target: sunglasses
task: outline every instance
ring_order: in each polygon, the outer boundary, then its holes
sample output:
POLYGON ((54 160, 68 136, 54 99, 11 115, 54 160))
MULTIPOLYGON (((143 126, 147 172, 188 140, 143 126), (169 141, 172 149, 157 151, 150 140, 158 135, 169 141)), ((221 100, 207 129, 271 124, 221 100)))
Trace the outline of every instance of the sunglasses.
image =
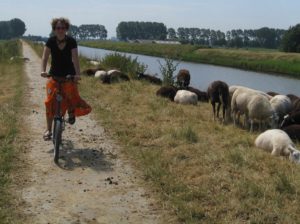
POLYGON ((57 26, 59 27, 55 27, 55 30, 66 30, 66 27, 61 27, 57 26))

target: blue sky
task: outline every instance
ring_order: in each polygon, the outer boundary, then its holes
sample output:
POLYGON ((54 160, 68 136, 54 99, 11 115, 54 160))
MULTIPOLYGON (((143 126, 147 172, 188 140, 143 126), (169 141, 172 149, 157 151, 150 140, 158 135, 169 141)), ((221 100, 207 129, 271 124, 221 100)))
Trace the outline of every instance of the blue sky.
POLYGON ((42 35, 48 35, 50 30, 50 21, 52 17, 63 16, 68 17, 74 25, 87 24, 100 24, 105 25, 109 32, 109 36, 115 36, 115 28, 120 21, 152 21, 163 22, 169 27, 179 28, 180 26, 219 29, 223 31, 237 28, 246 29, 251 28, 255 29, 265 26, 285 29, 300 22, 300 0, 150 0, 64 0, 53 0, 49 1, 41 0, 0 0, 0 20, 8 20, 16 17, 22 19, 27 25, 27 34, 42 35))

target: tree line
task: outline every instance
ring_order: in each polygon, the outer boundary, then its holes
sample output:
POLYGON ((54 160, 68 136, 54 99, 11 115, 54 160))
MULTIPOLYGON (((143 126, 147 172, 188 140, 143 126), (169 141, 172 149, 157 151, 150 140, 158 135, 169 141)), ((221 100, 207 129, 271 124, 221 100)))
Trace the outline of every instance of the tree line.
POLYGON ((8 21, 0 21, 0 39, 9 39, 16 38, 20 37, 25 33, 26 29, 25 23, 21 20, 17 18, 15 18, 8 21))
POLYGON ((79 26, 71 25, 68 33, 76 39, 83 40, 89 40, 93 39, 104 40, 107 38, 107 31, 105 27, 105 26, 98 24, 84 24, 79 26))
POLYGON ((214 46, 242 47, 251 47, 274 48, 278 48, 286 31, 282 29, 275 29, 266 27, 259 29, 254 30, 252 29, 243 30, 241 29, 234 29, 226 32, 226 33, 219 30, 207 29, 193 28, 189 28, 179 27, 176 32, 174 28, 168 28, 168 39, 173 40, 177 40, 183 43, 196 44, 214 46))
POLYGON ((167 37, 167 28, 163 23, 151 22, 123 22, 119 23, 116 29, 117 37, 118 39, 123 40, 133 40, 137 39, 154 40, 165 40, 167 37))

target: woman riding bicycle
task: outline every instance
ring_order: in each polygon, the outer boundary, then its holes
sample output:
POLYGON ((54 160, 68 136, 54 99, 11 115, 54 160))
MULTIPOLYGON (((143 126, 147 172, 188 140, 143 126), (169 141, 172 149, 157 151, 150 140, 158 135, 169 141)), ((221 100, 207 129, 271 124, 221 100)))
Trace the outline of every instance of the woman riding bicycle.
POLYGON ((85 101, 80 98, 77 86, 77 83, 80 79, 80 70, 77 45, 76 40, 67 34, 70 24, 69 20, 65 18, 54 18, 51 23, 52 26, 53 36, 49 38, 44 49, 42 61, 41 77, 49 77, 46 86, 47 97, 45 101, 47 124, 47 129, 43 136, 45 140, 50 140, 52 136, 52 125, 56 110, 55 93, 57 90, 57 81, 63 81, 62 88, 63 100, 61 108, 63 116, 68 110, 68 121, 71 125, 75 123, 75 117, 85 115, 91 112, 91 108, 85 101), (51 53, 51 65, 49 73, 51 78, 46 71, 48 60, 51 53), (74 78, 70 81, 65 78, 70 75, 74 78))

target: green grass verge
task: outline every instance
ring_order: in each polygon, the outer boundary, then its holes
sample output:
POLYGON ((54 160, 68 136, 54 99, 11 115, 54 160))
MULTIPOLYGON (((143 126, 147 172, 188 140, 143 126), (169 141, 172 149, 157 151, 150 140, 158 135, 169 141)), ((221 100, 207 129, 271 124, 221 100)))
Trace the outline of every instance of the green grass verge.
POLYGON ((23 73, 23 62, 19 60, 12 61, 8 60, 13 56, 21 56, 21 45, 19 41, 1 41, 0 44, 0 118, 0 209, 0 217, 1 223, 16 223, 16 213, 13 201, 14 197, 10 191, 10 184, 12 180, 10 174, 15 171, 17 166, 14 162, 14 160, 17 155, 19 149, 16 143, 19 129, 18 130, 19 121, 18 117, 22 103, 22 97, 24 80, 23 73))
POLYGON ((296 78, 300 78, 300 54, 290 53, 285 53, 274 50, 260 49, 227 49, 223 48, 211 49, 202 46, 188 45, 173 45, 151 44, 142 44, 121 42, 101 41, 81 41, 79 45, 110 50, 123 52, 127 52, 162 57, 169 57, 180 60, 201 63, 205 63, 243 69, 248 70, 271 73, 281 74, 296 78))

